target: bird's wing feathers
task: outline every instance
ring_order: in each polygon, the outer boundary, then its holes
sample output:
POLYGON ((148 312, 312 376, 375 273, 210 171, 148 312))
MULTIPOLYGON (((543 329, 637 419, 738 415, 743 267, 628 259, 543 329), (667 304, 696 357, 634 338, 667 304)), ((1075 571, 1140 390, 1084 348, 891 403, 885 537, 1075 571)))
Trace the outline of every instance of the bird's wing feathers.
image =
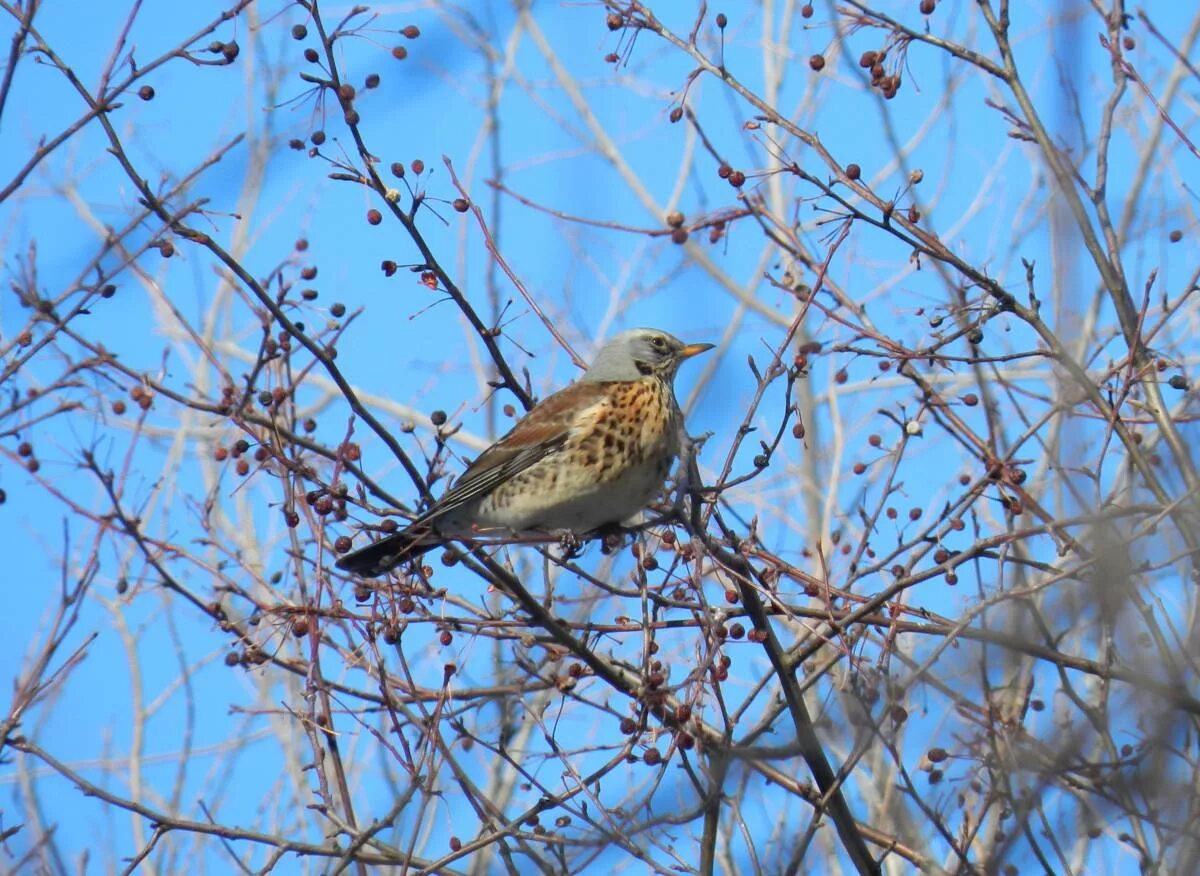
POLYGON ((608 394, 604 383, 580 381, 548 397, 537 405, 509 432, 484 451, 466 470, 451 489, 432 506, 417 522, 429 522, 479 497, 563 447, 582 412, 603 399, 608 394))

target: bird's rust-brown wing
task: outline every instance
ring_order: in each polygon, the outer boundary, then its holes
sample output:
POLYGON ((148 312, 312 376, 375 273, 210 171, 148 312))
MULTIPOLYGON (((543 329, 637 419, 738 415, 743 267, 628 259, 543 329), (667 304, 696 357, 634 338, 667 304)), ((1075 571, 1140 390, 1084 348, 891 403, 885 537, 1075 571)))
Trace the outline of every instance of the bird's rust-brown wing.
POLYGON ((599 382, 580 382, 563 389, 540 402, 505 435, 483 452, 466 470, 451 489, 428 510, 417 522, 431 521, 487 493, 496 486, 562 448, 566 442, 581 412, 600 402, 608 394, 607 384, 599 382))

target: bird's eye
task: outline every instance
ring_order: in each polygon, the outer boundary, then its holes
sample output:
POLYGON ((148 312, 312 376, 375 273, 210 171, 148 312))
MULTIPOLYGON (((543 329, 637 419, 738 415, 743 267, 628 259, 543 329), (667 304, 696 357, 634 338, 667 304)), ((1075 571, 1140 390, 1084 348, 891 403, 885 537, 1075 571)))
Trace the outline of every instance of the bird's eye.
POLYGON ((657 349, 661 350, 665 348, 666 344, 665 338, 661 336, 654 336, 650 339, 650 343, 657 349))

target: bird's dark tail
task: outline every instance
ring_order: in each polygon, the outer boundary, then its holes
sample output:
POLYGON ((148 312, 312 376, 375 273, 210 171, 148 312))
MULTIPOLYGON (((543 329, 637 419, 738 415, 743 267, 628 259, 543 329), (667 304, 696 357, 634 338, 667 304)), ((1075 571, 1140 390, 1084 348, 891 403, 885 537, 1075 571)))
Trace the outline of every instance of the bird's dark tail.
POLYGON ((364 577, 374 577, 384 574, 404 562, 419 557, 440 543, 425 526, 420 531, 414 532, 413 526, 389 535, 358 550, 349 553, 337 559, 336 565, 339 569, 364 577))

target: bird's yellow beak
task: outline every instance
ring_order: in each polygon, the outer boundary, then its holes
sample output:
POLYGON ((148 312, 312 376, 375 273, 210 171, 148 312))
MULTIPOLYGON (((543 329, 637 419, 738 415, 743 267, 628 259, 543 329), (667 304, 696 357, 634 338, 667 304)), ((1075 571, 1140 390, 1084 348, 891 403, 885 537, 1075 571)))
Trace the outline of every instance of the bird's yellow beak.
POLYGON ((682 347, 678 353, 678 357, 681 361, 713 349, 716 345, 709 343, 694 343, 682 347))

